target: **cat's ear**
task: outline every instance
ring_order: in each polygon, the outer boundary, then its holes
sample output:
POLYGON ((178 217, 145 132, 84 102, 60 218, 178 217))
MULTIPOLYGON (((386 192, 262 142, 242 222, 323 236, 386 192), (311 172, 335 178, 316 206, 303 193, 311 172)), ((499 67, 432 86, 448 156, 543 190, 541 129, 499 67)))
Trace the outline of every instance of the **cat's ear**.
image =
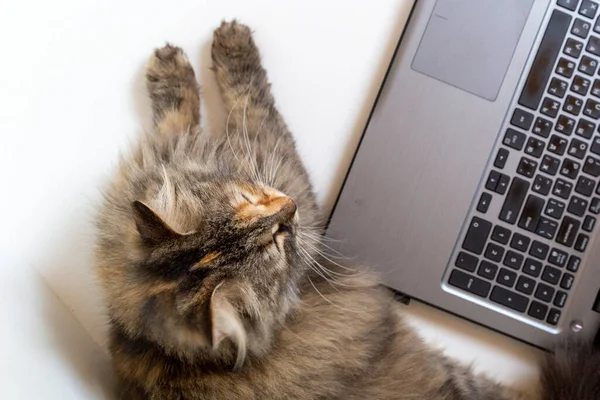
POLYGON ((222 285, 218 285, 212 293, 210 301, 210 319, 212 346, 213 350, 217 350, 220 344, 226 339, 231 340, 237 349, 236 363, 233 370, 238 370, 243 364, 246 356, 247 340, 247 334, 239 313, 227 298, 227 292, 222 285))
POLYGON ((155 245, 165 241, 179 236, 179 234, 169 227, 155 212, 142 202, 138 201, 134 201, 132 205, 135 223, 143 243, 149 245, 155 245))

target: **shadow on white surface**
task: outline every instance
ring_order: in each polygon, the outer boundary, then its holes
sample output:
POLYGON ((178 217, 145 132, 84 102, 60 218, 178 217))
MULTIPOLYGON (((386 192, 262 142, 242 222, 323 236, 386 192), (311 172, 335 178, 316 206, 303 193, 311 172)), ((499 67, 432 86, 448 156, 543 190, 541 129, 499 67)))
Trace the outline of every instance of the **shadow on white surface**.
POLYGON ((113 399, 113 377, 108 357, 88 335, 77 320, 35 272, 28 270, 22 270, 3 277, 0 286, 0 308, 3 319, 0 329, 3 340, 0 343, 0 350, 3 360, 0 364, 0 398, 5 399, 92 400, 113 399))

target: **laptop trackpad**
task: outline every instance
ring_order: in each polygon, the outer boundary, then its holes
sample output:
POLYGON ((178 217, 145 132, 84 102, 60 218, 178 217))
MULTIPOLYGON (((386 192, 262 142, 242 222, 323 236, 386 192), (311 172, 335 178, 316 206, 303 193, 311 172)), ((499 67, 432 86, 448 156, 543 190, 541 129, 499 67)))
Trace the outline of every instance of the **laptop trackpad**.
POLYGON ((438 0, 431 16, 412 64, 412 69, 491 101, 496 99, 513 54, 534 0, 438 0))

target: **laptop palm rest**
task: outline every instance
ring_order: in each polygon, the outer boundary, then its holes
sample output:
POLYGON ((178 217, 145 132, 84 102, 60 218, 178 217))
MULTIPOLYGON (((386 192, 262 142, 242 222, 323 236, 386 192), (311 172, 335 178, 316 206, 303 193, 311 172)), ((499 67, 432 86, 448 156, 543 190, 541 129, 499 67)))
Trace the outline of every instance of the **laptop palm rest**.
POLYGON ((412 63, 412 69, 431 77, 491 101, 496 99, 516 46, 532 6, 534 0, 438 0, 412 63))

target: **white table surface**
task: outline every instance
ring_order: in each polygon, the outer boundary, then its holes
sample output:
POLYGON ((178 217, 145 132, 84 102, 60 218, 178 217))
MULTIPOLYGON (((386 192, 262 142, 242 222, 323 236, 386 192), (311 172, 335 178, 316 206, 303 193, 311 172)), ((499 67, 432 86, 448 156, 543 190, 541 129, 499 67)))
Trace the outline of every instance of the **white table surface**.
MULTIPOLYGON (((153 48, 168 41, 184 47, 193 63, 204 92, 203 113, 208 130, 221 127, 224 116, 209 66, 210 33, 223 19, 235 17, 252 26, 273 84, 273 90, 279 106, 297 139, 300 150, 311 173, 321 203, 329 209, 342 181, 413 0, 283 0, 169 0, 74 0, 34 1, 6 0, 0 13, 0 35, 3 55, 0 64, 0 166, 3 188, 0 205, 3 211, 3 228, 0 232, 0 273, 22 268, 35 269, 98 344, 104 345, 105 325, 99 294, 91 273, 92 217, 99 190, 115 163, 117 155, 150 121, 149 106, 143 87, 143 66, 153 48)), ((454 357, 509 383, 536 379, 536 351, 528 346, 414 302, 406 311, 409 319, 424 337, 454 357)))

